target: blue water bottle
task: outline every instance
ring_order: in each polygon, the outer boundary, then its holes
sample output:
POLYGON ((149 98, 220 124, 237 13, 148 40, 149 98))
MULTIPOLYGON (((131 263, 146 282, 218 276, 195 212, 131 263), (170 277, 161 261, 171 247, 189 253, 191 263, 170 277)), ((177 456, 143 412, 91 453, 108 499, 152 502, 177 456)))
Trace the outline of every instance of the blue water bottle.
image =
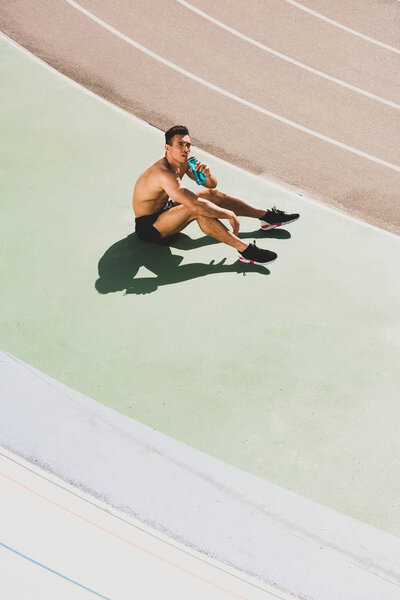
POLYGON ((193 156, 191 156, 188 160, 188 165, 195 177, 196 183, 199 185, 206 183, 206 178, 203 173, 196 170, 196 164, 198 163, 198 159, 193 156))

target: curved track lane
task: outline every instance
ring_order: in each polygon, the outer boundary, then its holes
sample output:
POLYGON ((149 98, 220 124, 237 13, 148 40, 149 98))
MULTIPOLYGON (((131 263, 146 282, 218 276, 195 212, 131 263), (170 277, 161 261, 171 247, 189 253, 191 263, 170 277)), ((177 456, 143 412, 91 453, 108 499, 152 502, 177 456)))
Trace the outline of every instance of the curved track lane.
MULTIPOLYGON (((217 5, 209 0, 201 0, 192 5, 213 18, 264 45, 329 76, 387 101, 390 106, 301 68, 241 39, 175 0, 142 2, 84 0, 77 6, 67 0, 44 0, 39 3, 19 0, 3 4, 0 13, 3 32, 64 73, 163 130, 176 122, 186 122, 197 145, 239 165, 295 187, 367 221, 396 233, 400 233, 400 211, 398 204, 400 182, 398 140, 400 136, 399 104, 400 100, 400 56, 321 19, 291 2, 276 0, 267 3, 253 0, 245 5, 233 0, 217 5), (233 96, 229 97, 175 70, 117 36, 115 31, 182 69, 233 96), (97 23, 80 9, 101 20, 97 23)), ((344 25, 389 46, 398 40, 400 4, 393 0, 380 12, 377 2, 358 3, 351 10, 338 1, 325 6, 309 3, 309 8, 339 23, 342 14, 344 25)))

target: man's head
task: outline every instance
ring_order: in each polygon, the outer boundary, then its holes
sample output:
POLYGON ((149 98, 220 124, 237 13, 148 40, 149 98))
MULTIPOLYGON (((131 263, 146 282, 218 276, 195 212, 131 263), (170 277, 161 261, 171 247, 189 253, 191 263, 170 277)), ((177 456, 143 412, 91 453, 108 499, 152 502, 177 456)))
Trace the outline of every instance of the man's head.
POLYGON ((165 134, 165 144, 166 156, 169 162, 175 162, 182 163, 186 162, 190 152, 191 142, 188 129, 184 126, 178 125, 170 128, 165 134))

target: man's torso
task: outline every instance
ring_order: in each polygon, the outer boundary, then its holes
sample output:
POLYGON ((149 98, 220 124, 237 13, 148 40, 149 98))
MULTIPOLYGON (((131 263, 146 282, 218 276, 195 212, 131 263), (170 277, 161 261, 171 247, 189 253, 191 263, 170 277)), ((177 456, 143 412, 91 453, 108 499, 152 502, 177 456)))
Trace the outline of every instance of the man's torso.
MULTIPOLYGON (((136 217, 153 214, 162 211, 166 206, 168 202, 168 195, 161 186, 160 176, 164 170, 172 173, 165 158, 163 157, 154 163, 140 175, 136 183, 133 194, 133 209, 136 217)), ((186 164, 179 173, 174 173, 179 183, 188 168, 186 164)))

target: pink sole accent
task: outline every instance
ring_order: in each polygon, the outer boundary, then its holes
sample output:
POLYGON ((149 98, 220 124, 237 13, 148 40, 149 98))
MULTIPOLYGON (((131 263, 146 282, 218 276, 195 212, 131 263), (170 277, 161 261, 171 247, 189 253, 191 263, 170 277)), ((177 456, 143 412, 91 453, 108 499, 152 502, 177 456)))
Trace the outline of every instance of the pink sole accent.
POLYGON ((261 229, 265 231, 270 230, 277 227, 282 225, 282 223, 274 223, 276 224, 263 225, 262 224, 261 229))
POLYGON ((246 259, 240 255, 239 256, 239 260, 245 263, 254 264, 262 266, 264 266, 273 262, 277 259, 275 258, 265 263, 257 262, 252 260, 246 259))
POLYGON ((291 220, 284 223, 281 222, 270 224, 261 225, 261 229, 265 231, 284 225, 284 226, 289 224, 297 220, 300 217, 296 217, 296 218, 291 220))

